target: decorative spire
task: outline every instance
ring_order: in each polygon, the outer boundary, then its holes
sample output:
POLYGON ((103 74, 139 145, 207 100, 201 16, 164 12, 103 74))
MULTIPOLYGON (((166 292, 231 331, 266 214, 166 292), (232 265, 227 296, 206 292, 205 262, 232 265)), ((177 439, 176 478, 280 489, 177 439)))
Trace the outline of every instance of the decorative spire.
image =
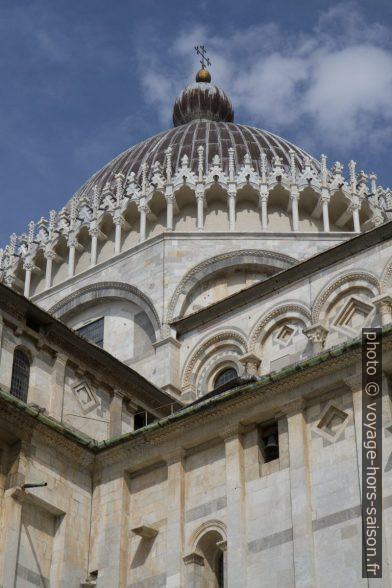
POLYGON ((228 150, 229 156, 229 177, 230 181, 233 181, 234 179, 234 148, 230 147, 228 150))
POLYGON ((196 82, 209 83, 211 82, 211 76, 209 72, 206 68, 206 65, 211 66, 211 62, 206 55, 207 49, 203 46, 195 46, 195 50, 197 54, 201 56, 200 62, 202 67, 196 75, 196 82))
POLYGON ((198 147, 198 177, 199 181, 202 181, 203 177, 203 160, 204 152, 204 148, 202 145, 198 147))
POLYGON ((166 174, 167 182, 169 183, 171 182, 172 168, 171 160, 172 148, 170 147, 168 148, 167 148, 165 152, 166 156, 166 174))

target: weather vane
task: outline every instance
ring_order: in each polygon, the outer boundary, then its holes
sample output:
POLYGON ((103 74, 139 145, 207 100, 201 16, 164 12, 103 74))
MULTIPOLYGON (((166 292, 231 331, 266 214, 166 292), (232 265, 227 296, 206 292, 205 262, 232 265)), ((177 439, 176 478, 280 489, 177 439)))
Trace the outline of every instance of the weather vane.
POLYGON ((194 46, 195 50, 197 54, 201 56, 201 58, 200 62, 202 66, 202 69, 206 69, 206 65, 211 67, 211 63, 208 57, 206 57, 207 50, 206 50, 205 46, 194 46))

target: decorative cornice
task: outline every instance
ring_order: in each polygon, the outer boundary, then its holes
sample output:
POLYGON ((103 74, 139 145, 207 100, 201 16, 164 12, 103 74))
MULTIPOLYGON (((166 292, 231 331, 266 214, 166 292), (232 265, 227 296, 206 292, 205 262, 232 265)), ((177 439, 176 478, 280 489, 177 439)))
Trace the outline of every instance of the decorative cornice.
MULTIPOLYGON (((6 426, 11 428, 16 431, 19 437, 30 443, 33 442, 36 435, 42 439, 69 460, 85 467, 90 466, 94 460, 94 452, 67 437, 63 432, 54 430, 39 421, 32 415, 20 411, 2 399, 1 401, 1 417, 6 422, 6 426)), ((66 428, 61 426, 59 422, 53 421, 53 426, 66 430, 66 428)), ((41 411, 37 410, 37 416, 41 411)), ((93 439, 90 444, 94 444, 93 439)))

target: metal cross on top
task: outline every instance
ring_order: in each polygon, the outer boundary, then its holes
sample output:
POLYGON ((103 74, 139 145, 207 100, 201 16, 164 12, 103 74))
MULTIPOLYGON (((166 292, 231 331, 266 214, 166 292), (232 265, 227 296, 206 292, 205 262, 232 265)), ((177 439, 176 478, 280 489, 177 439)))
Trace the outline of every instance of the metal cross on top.
POLYGON ((206 65, 211 66, 211 63, 208 57, 206 57, 207 49, 203 46, 195 46, 195 50, 197 54, 201 56, 201 58, 200 62, 202 66, 202 69, 206 69, 206 65))

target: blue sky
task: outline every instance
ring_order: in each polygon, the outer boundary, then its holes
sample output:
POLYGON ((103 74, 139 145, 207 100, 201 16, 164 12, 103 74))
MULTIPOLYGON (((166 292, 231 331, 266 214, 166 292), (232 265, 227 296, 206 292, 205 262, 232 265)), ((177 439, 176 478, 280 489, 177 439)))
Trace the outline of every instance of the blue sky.
POLYGON ((361 170, 377 172, 381 186, 392 185, 392 3, 388 0, 337 3, 321 0, 294 2, 287 0, 216 0, 212 1, 106 0, 0 0, 0 147, 1 181, 0 244, 5 244, 11 232, 24 233, 29 221, 48 215, 50 209, 60 209, 81 184, 93 173, 117 154, 141 140, 171 126, 171 109, 175 96, 185 84, 192 81, 199 64, 192 48, 196 44, 205 44, 211 54, 213 80, 229 93, 235 108, 235 120, 268 129, 296 143, 317 157, 327 153, 329 166, 337 159, 346 165, 353 157, 361 170))

